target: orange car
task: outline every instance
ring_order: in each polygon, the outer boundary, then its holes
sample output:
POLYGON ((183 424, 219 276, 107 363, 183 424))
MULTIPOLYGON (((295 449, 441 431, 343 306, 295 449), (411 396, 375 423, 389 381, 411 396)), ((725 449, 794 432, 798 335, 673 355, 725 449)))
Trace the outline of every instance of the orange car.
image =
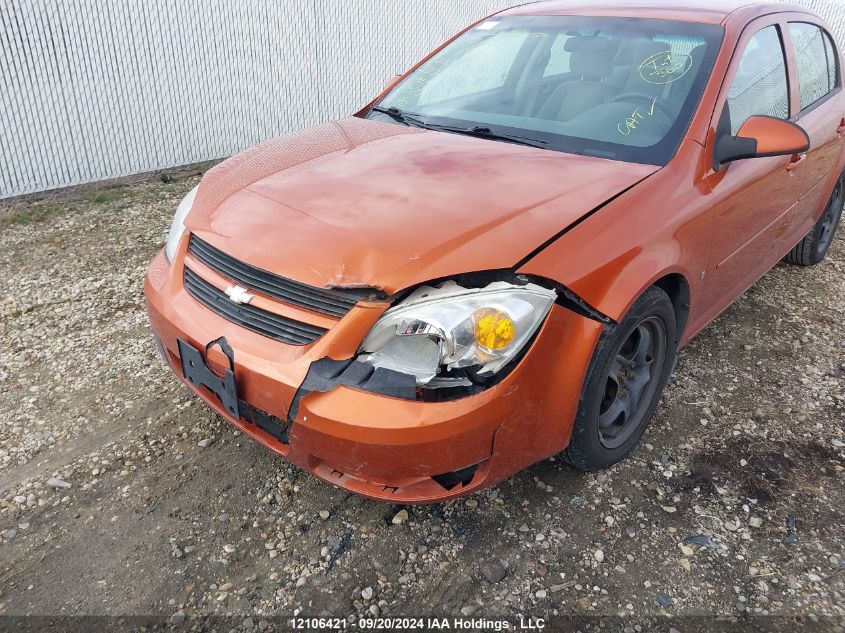
POLYGON ((813 13, 780 4, 661 2, 606 3, 579 0, 530 4, 498 13, 468 28, 421 62, 355 116, 272 140, 212 168, 179 206, 165 248, 150 264, 145 285, 150 321, 161 353, 172 370, 230 423, 302 468, 349 491, 397 503, 429 502, 454 497, 494 484, 533 463, 561 452, 575 467, 590 470, 608 467, 629 454, 643 433, 675 364, 677 351, 779 260, 810 266, 825 258, 843 209, 845 106, 841 85, 841 59, 829 29, 813 13))

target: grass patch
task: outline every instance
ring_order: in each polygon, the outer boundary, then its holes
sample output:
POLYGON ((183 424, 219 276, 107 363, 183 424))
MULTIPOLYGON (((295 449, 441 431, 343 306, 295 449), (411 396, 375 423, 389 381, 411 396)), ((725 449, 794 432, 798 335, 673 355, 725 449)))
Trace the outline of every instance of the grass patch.
POLYGON ((0 215, 0 227, 4 226, 27 225, 43 221, 51 218, 62 213, 67 207, 55 206, 27 206, 20 209, 12 209, 5 213, 0 215))
POLYGON ((90 201, 97 204, 104 204, 118 200, 124 196, 124 192, 116 189, 108 189, 110 190, 101 191, 96 193, 91 196, 90 201))
POLYGON ((93 205, 107 205, 117 203, 111 210, 118 210, 127 205, 138 195, 170 196, 181 192, 186 193, 189 185, 208 168, 220 161, 211 161, 177 169, 155 178, 150 175, 127 177, 120 182, 99 183, 100 189, 95 185, 82 185, 65 189, 21 196, 16 198, 0 200, 0 227, 7 227, 34 224, 67 214, 91 209, 93 205))
POLYGON ((55 199, 51 200, 47 199, 33 202, 14 203, 5 208, 0 207, 0 227, 28 225, 46 221, 60 215, 64 215, 92 205, 104 205, 132 197, 135 192, 128 189, 112 188, 94 192, 84 198, 57 204, 55 199))

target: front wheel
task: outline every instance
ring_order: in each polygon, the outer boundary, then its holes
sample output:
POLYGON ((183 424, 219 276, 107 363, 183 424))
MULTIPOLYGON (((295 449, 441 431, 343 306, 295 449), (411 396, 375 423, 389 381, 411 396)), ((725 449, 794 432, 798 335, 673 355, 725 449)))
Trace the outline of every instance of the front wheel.
POLYGON ((602 334, 590 364, 569 445, 563 455, 576 468, 589 471, 607 468, 629 455, 648 425, 675 364, 676 319, 672 303, 668 295, 660 288, 652 287, 639 298, 620 324, 608 329, 602 334))

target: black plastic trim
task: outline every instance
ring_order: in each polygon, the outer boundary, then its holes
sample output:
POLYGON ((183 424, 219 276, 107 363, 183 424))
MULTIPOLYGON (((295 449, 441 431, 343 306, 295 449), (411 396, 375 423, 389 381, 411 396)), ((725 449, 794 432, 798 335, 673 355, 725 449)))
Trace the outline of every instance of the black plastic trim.
MULTIPOLYGON (((236 418, 240 417, 240 407, 233 367, 227 368, 223 377, 217 375, 209 369, 199 350, 195 348, 181 339, 177 339, 178 352, 183 375, 188 383, 198 389, 203 386, 216 395, 229 414, 236 418)), ((230 363, 234 361, 230 357, 230 363)))
POLYGON ((375 368, 368 364, 353 359, 339 360, 326 357, 312 362, 302 384, 295 394, 288 412, 288 420, 292 423, 296 419, 301 398, 312 392, 328 392, 339 386, 345 386, 386 396, 410 400, 416 400, 416 380, 414 376, 384 368, 375 368))
POLYGON ((450 491, 458 485, 465 486, 469 484, 473 479, 478 468, 478 463, 470 466, 454 471, 448 473, 432 476, 433 480, 446 490, 450 491))
POLYGON ((284 444, 288 444, 291 425, 289 422, 283 421, 241 400, 240 402, 241 410, 241 417, 246 421, 259 428, 284 444))
POLYGON ((199 302, 220 316, 245 328, 268 337, 288 344, 301 346, 309 344, 320 338, 327 330, 323 328, 289 319, 246 304, 237 304, 231 301, 226 294, 200 277, 190 269, 185 268, 184 283, 186 291, 199 302))
POLYGON ((555 289, 558 293, 558 298, 556 303, 580 315, 606 325, 616 324, 614 320, 600 311, 594 308, 575 293, 560 284, 554 284, 555 289))
POLYGON ((735 136, 726 135, 728 136, 721 136, 716 143, 714 154, 714 163, 721 168, 732 161, 754 158, 758 156, 757 149, 757 139, 735 136))
POLYGON ((238 284, 284 302, 335 317, 342 317, 359 301, 369 298, 383 299, 384 294, 373 288, 342 288, 334 289, 313 287, 275 274, 239 261, 207 243, 195 235, 191 235, 188 252, 208 267, 238 284))
POLYGON ((200 351, 182 339, 177 339, 179 358, 185 380, 196 388, 203 386, 216 395, 223 406, 232 417, 245 421, 261 429, 282 443, 289 443, 290 424, 257 408, 238 397, 236 380, 234 373, 234 353, 225 338, 221 337, 205 346, 206 358, 209 349, 216 345, 220 347, 229 361, 229 366, 222 377, 213 372, 208 366, 200 351))

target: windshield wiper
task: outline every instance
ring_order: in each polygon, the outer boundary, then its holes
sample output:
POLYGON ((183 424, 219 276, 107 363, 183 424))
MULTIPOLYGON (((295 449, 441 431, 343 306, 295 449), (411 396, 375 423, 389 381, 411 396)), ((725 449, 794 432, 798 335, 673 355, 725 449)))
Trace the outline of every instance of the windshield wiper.
POLYGON ((373 106, 370 110, 388 115, 395 120, 406 125, 427 129, 471 136, 492 140, 496 140, 540 148, 544 148, 549 144, 545 141, 522 136, 496 132, 485 126, 476 126, 469 128, 427 122, 410 113, 405 112, 396 107, 384 108, 380 106, 373 106))
POLYGON ((403 111, 396 107, 385 108, 380 106, 373 106, 370 110, 388 115, 395 120, 406 125, 416 127, 427 128, 428 124, 416 117, 412 114, 403 112, 403 111))
POLYGON ((496 132, 485 126, 475 126, 471 128, 465 128, 454 126, 432 124, 425 124, 429 129, 454 133, 492 140, 496 140, 534 147, 540 148, 544 148, 548 145, 547 141, 542 140, 529 137, 496 132))

